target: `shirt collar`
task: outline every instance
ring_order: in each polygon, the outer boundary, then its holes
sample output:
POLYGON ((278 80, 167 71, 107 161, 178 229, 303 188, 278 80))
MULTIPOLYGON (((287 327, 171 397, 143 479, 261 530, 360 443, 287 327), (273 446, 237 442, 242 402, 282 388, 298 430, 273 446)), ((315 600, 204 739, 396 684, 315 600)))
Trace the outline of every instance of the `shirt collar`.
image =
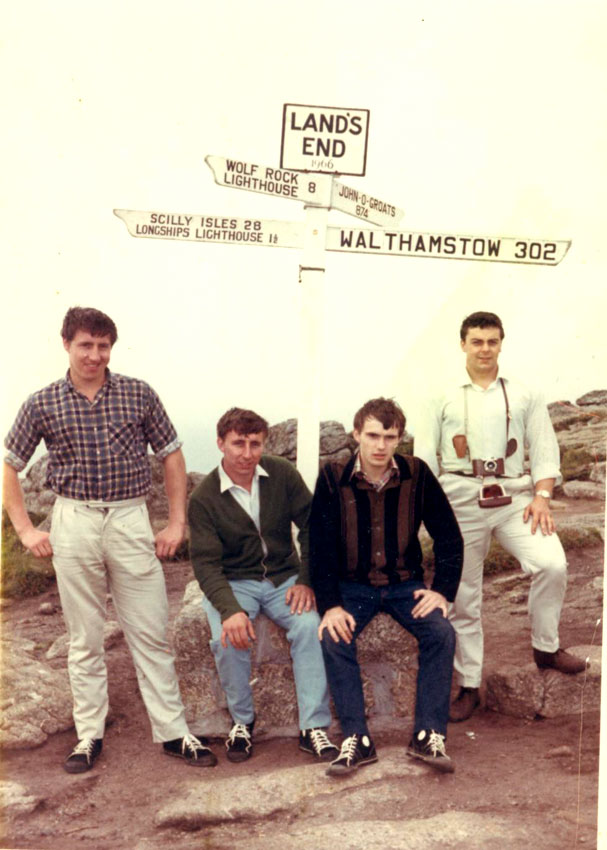
MULTIPOLYGON (((220 494, 234 487, 242 486, 233 481, 225 471, 221 462, 218 466, 218 471, 220 482, 220 494)), ((254 471, 253 480, 257 481, 261 477, 269 477, 269 473, 259 464, 257 464, 254 471)))
POLYGON ((360 453, 357 449, 355 456, 355 462, 350 476, 350 480, 355 476, 362 477, 374 486, 381 483, 386 483, 395 473, 400 474, 399 468, 393 455, 390 464, 378 482, 372 482, 366 475, 362 469, 360 458, 360 453))
MULTIPOLYGON (((461 374, 461 379, 459 385, 463 387, 469 386, 473 388, 482 389, 481 387, 473 382, 470 376, 465 367, 464 367, 461 374)), ((502 377, 506 382, 507 380, 504 375, 503 376, 498 369, 498 373, 495 380, 492 383, 488 385, 487 390, 494 388, 502 377)))
MULTIPOLYGON (((106 367, 105 374, 105 380, 98 392, 100 392, 108 386, 115 387, 118 381, 118 375, 112 372, 106 367)), ((71 380, 70 371, 68 368, 63 383, 63 387, 64 391, 69 391, 79 393, 79 392, 71 380)))

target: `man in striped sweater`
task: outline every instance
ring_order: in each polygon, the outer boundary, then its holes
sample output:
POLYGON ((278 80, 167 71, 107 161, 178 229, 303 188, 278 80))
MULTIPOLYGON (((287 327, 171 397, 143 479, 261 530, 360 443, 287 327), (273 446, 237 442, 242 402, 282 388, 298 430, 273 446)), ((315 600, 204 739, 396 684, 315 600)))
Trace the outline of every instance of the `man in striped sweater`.
POLYGON ((315 490, 310 521, 311 579, 322 621, 319 629, 329 685, 344 736, 340 754, 328 767, 328 775, 343 775, 378 759, 367 727, 360 671, 356 656, 356 638, 377 613, 384 610, 413 635, 419 643, 419 664, 414 727, 407 753, 444 772, 453 772, 453 764, 446 752, 445 742, 455 642, 455 634, 447 618, 448 603, 454 600, 460 578, 463 555, 462 538, 451 507, 433 473, 421 459, 394 454, 405 430, 405 417, 400 407, 393 401, 382 398, 369 401, 355 414, 353 435, 360 449, 346 465, 328 463, 321 471, 315 490), (434 542, 435 569, 431 589, 423 582, 422 555, 418 534, 422 521, 434 542))

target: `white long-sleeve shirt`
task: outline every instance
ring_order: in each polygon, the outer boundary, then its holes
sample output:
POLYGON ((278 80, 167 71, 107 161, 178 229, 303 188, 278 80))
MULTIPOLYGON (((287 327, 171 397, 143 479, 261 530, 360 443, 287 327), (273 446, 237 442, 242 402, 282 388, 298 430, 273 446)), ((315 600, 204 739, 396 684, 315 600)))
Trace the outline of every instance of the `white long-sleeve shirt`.
MULTIPOLYGON (((437 476, 444 472, 464 472, 472 475, 472 459, 504 458, 506 453, 506 404, 499 377, 485 389, 473 383, 465 369, 461 381, 422 405, 415 429, 414 451, 417 456, 423 459, 437 476), (458 459, 453 443, 453 436, 467 434, 468 455, 458 459), (440 454, 440 469, 436 453, 440 454)), ((519 382, 504 378, 511 417, 508 438, 516 438, 517 449, 505 462, 505 475, 514 478, 525 474, 525 445, 529 450, 530 470, 533 482, 548 478, 561 481, 559 448, 546 405, 540 393, 534 392, 519 382)))

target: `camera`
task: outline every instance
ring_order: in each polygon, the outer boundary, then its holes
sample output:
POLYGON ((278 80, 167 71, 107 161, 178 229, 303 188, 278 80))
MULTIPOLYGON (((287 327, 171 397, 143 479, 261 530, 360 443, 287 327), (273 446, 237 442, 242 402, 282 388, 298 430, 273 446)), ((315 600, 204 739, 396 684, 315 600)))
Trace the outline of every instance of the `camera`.
POLYGON ((486 460, 480 459, 473 459, 472 462, 473 475, 477 477, 499 476, 504 475, 505 469, 505 463, 503 458, 491 458, 486 460))

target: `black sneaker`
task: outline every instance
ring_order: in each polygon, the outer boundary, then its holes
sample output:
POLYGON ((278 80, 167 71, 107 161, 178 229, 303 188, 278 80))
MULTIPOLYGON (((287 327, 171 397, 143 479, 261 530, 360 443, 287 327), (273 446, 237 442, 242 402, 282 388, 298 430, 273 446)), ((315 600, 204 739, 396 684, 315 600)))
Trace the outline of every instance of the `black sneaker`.
POLYGON ((252 734, 254 722, 248 724, 234 723, 234 724, 225 742, 227 759, 233 762, 241 762, 250 758, 252 754, 252 734))
POLYGON ((305 730, 300 730, 299 741, 299 749, 314 756, 320 761, 330 761, 336 758, 339 753, 338 747, 331 743, 325 731, 321 728, 312 728, 305 730))
POLYGON ((74 774, 86 772, 92 768, 102 749, 102 739, 95 739, 85 738, 78 741, 77 745, 67 757, 64 762, 64 768, 66 772, 74 774))
POLYGON ((342 741, 341 750, 339 755, 330 765, 326 771, 327 775, 344 775, 352 772, 361 766, 378 761, 374 745, 370 738, 366 735, 361 736, 354 734, 342 741))
POLYGON ((445 745, 445 736, 434 731, 422 730, 414 734, 406 753, 411 757, 419 759, 430 765, 437 770, 443 772, 454 772, 455 768, 453 763, 446 752, 445 745))
POLYGON ((163 743, 163 750, 165 754, 177 757, 185 760, 188 765, 199 767, 211 767, 217 765, 217 758, 207 745, 206 739, 200 739, 189 732, 187 735, 181 738, 171 740, 163 743))

